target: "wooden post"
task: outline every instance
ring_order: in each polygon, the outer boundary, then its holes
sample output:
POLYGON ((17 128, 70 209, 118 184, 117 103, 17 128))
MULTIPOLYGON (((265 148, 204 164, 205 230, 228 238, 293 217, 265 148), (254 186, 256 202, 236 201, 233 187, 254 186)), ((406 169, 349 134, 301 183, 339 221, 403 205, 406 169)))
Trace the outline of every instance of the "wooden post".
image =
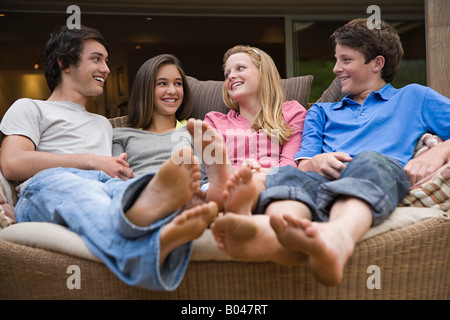
POLYGON ((427 79, 428 86, 450 99, 450 11, 450 1, 446 0, 425 0, 425 20, 426 42, 427 79))

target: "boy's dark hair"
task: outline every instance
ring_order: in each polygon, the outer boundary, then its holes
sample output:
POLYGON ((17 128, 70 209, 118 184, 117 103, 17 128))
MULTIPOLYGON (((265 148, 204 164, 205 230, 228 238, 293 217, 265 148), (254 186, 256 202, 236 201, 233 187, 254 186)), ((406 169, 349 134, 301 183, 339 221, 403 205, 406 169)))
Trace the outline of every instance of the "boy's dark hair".
POLYGON ((44 73, 51 93, 61 81, 61 71, 72 65, 77 66, 79 62, 83 48, 84 41, 91 39, 97 41, 105 47, 109 55, 110 50, 109 45, 101 33, 94 29, 83 26, 79 29, 70 29, 66 26, 63 26, 60 30, 50 35, 50 39, 47 42, 44 53, 44 73))
POLYGON ((380 28, 368 28, 367 19, 360 18, 351 21, 336 30, 331 36, 334 46, 338 44, 348 46, 361 52, 365 57, 366 64, 379 55, 385 57, 385 63, 381 75, 384 81, 390 83, 397 74, 400 63, 404 53, 400 39, 396 30, 391 25, 380 19, 380 28))
POLYGON ((187 82, 187 79, 180 62, 176 56, 169 54, 162 54, 149 59, 143 63, 136 74, 130 96, 128 107, 128 127, 147 129, 150 127, 155 106, 154 100, 154 95, 156 84, 156 80, 157 74, 160 68, 165 65, 174 65, 178 70, 181 76, 183 88, 183 101, 176 113, 176 119, 180 121, 185 120, 190 116, 194 108, 193 97, 187 82))

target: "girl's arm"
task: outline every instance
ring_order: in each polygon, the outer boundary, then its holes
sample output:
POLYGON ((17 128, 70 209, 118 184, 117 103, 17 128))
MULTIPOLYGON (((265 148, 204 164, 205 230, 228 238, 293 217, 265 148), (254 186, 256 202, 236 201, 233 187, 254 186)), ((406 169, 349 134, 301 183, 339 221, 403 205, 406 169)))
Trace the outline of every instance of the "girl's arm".
POLYGON ((279 160, 279 166, 290 165, 297 166, 294 156, 299 149, 301 145, 304 123, 307 112, 305 108, 300 104, 296 101, 288 101, 283 106, 283 115, 288 126, 294 129, 294 131, 287 142, 281 147, 280 155, 279 160))

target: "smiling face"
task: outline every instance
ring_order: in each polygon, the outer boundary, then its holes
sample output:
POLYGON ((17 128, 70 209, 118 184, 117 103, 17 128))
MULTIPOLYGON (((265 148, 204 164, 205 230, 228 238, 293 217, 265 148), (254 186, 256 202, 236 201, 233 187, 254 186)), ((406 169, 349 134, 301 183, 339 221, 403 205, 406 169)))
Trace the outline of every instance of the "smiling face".
POLYGON ((155 85, 155 93, 154 98, 155 105, 154 114, 175 116, 176 112, 183 102, 184 91, 182 77, 176 66, 171 64, 161 66, 157 73, 155 85))
POLYGON ((244 101, 242 100, 250 97, 253 98, 257 97, 259 85, 259 70, 253 62, 251 57, 246 53, 237 53, 230 56, 227 60, 224 68, 225 82, 225 86, 230 97, 240 104, 244 101))
POLYGON ((359 51, 351 47, 337 44, 335 52, 336 62, 333 71, 339 79, 342 87, 342 92, 353 95, 355 101, 362 103, 369 94, 373 91, 379 90, 382 86, 386 84, 381 77, 381 71, 384 64, 384 58, 379 56, 367 63, 366 64, 364 55, 359 51))
POLYGON ((108 60, 108 54, 104 46, 95 40, 86 40, 84 43, 83 50, 78 65, 74 66, 72 65, 63 71, 63 73, 70 73, 71 75, 69 83, 73 91, 81 97, 97 96, 103 94, 104 83, 110 71, 110 70, 107 64, 108 60))

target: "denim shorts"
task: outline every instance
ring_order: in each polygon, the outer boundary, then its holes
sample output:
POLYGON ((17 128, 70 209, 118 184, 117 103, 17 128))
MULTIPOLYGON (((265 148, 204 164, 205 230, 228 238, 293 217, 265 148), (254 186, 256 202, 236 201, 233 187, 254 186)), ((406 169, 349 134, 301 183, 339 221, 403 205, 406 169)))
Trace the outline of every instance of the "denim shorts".
POLYGON ((266 178, 266 189, 261 193, 256 212, 262 214, 270 203, 281 200, 297 200, 307 205, 311 209, 313 221, 328 221, 331 207, 338 197, 343 196, 355 197, 363 200, 371 206, 373 215, 372 226, 376 226, 386 220, 399 203, 409 192, 410 182, 400 162, 390 157, 371 151, 366 151, 355 156, 341 173, 340 178, 336 180, 330 180, 315 172, 304 172, 292 166, 285 166, 277 169, 277 174, 268 174, 266 178))
POLYGON ((31 179, 20 195, 15 211, 18 222, 35 221, 57 223, 80 235, 91 252, 103 261, 111 271, 127 284, 153 290, 173 290, 177 288, 183 277, 189 261, 192 248, 192 242, 178 247, 169 254, 161 268, 159 266, 160 240, 160 229, 176 215, 177 211, 147 227, 139 227, 131 223, 124 214, 154 175, 150 173, 140 177, 126 181, 117 178, 113 179, 101 171, 80 170, 71 168, 54 168, 40 172, 31 179))

